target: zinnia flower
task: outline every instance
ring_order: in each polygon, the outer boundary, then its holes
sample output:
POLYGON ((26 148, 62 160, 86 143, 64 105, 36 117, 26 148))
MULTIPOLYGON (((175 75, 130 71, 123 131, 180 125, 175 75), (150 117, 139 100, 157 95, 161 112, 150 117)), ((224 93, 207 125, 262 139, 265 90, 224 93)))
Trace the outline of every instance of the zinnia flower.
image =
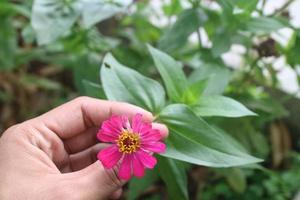
POLYGON ((145 168, 153 169, 157 162, 154 156, 152 156, 152 152, 159 153, 164 152, 166 148, 165 144, 161 142, 161 135, 159 131, 160 130, 152 129, 151 123, 146 123, 142 121, 142 114, 137 114, 132 118, 131 124, 126 116, 113 116, 108 120, 103 122, 100 130, 97 135, 98 140, 112 144, 110 146, 100 151, 97 156, 105 168, 109 169, 119 164, 120 164, 119 175, 120 178, 126 180, 130 179, 132 175, 139 177, 145 176, 144 175, 145 168))

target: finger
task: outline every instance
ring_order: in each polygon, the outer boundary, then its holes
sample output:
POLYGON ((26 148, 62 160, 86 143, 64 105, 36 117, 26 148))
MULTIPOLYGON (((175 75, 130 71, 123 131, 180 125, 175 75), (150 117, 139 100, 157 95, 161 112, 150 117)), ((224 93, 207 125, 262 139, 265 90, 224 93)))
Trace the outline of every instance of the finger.
POLYGON ((155 129, 159 130, 162 136, 162 138, 164 138, 168 137, 169 132, 167 126, 163 124, 159 123, 152 123, 152 128, 155 129))
POLYGON ((100 143, 102 144, 97 144, 81 152, 74 154, 70 155, 69 160, 71 168, 70 172, 71 171, 77 171, 82 169, 92 164, 97 161, 97 153, 102 149, 108 146, 108 144, 100 143))
POLYGON ((118 178, 117 173, 117 169, 115 168, 107 170, 102 165, 98 160, 96 162, 89 166, 79 171, 71 173, 72 177, 72 183, 68 184, 75 188, 80 196, 78 199, 107 199, 111 197, 117 191, 121 189, 126 182, 118 178))
POLYGON ((137 113, 141 113, 143 115, 143 119, 147 121, 152 121, 153 117, 151 113, 139 107, 126 103, 100 100, 88 97, 79 97, 48 112, 41 116, 36 119, 41 121, 51 130, 57 134, 63 139, 70 138, 78 134, 91 127, 98 126, 105 120, 113 114, 120 115, 125 115, 131 118, 137 113))
POLYGON ((97 144, 98 141, 96 135, 98 131, 99 127, 93 127, 89 128, 85 131, 79 134, 74 136, 75 137, 69 138, 64 140, 64 143, 69 154, 72 154, 80 152, 96 144, 97 144))

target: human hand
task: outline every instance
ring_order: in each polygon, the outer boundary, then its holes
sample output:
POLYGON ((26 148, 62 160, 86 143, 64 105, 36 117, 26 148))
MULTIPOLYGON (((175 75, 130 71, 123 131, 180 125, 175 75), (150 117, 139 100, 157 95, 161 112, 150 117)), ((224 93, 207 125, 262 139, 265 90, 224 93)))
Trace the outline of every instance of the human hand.
MULTIPOLYGON (((87 97, 79 97, 40 116, 9 128, 2 136, 0 140, 0 200, 13 199, 46 199, 79 199, 96 199, 119 198, 122 192, 122 187, 125 182, 119 179, 116 172, 116 168, 110 170, 104 169, 101 163, 97 160, 96 155, 100 149, 104 148, 105 144, 97 144, 96 134, 102 121, 107 120, 112 114, 121 115, 126 115, 130 118, 137 113, 142 113, 144 121, 153 121, 152 114, 138 107, 125 103, 98 100, 87 97)), ((166 137, 168 133, 167 127, 161 124, 153 123, 153 127, 160 130, 163 137, 166 137)))

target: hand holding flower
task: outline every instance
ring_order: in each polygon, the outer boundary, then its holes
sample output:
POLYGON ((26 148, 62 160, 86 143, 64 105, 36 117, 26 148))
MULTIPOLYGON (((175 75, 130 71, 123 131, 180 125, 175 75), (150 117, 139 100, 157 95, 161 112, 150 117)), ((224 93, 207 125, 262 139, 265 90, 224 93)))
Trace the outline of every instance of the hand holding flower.
MULTIPOLYGON (((144 143, 145 136, 136 137, 133 133, 145 133, 141 121, 148 121, 147 127, 151 126, 151 122, 153 118, 152 114, 138 107, 125 103, 106 101, 85 97, 81 97, 56 108, 40 116, 9 128, 2 136, 0 140, 0 200, 13 199, 25 199, 38 200, 42 199, 46 200, 51 199, 85 199, 94 200, 112 198, 119 198, 122 191, 122 186, 125 182, 121 180, 115 174, 114 170, 106 170, 107 166, 112 166, 120 156, 115 157, 112 163, 104 162, 104 167, 97 159, 97 153, 107 145, 98 142, 96 136, 99 125, 103 123, 103 130, 98 136, 101 140, 110 141, 110 137, 115 138, 115 135, 107 135, 106 128, 111 124, 105 121, 113 115, 119 115, 126 116, 135 122, 132 131, 122 129, 123 134, 117 136, 118 142, 113 148, 120 147, 124 153, 136 151, 141 147, 150 150, 152 143, 144 143), (129 143, 127 143, 128 139, 137 143, 130 148, 127 148, 129 143), (140 115, 135 116, 136 113, 141 113, 143 117, 140 115)), ((143 168, 140 166, 152 167, 154 164, 154 159, 147 155, 151 160, 147 162, 144 160, 133 160, 135 166, 139 166, 138 171, 133 169, 135 175, 139 176, 143 174, 143 168)), ((167 135, 167 129, 164 125, 152 123, 153 128, 160 131, 151 132, 157 140, 167 135)), ((119 174, 124 174, 124 179, 128 178, 128 162, 132 159, 122 158, 125 164, 121 165, 121 170, 125 172, 119 174)), ((121 128, 121 123, 117 126, 121 128)), ((109 151, 104 149, 102 152, 109 151)))

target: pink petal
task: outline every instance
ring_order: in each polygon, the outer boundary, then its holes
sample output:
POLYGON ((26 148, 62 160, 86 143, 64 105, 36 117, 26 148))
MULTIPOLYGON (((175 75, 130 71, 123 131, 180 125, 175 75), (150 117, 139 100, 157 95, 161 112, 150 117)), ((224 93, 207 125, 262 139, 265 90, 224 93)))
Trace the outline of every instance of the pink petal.
POLYGON ((109 142, 113 143, 118 139, 118 135, 120 134, 114 133, 106 132, 103 130, 99 130, 99 132, 97 134, 98 141, 99 140, 103 142, 109 142))
POLYGON ((138 133, 140 132, 140 129, 143 124, 142 119, 142 114, 139 114, 139 113, 135 115, 132 119, 132 126, 133 132, 138 133))
POLYGON ((114 143, 118 138, 118 137, 126 123, 128 122, 128 118, 124 116, 112 116, 110 119, 103 122, 100 130, 97 134, 97 138, 101 141, 104 142, 109 142, 114 143))
POLYGON ((146 143, 142 144, 141 148, 142 147, 145 150, 152 152, 160 153, 165 152, 166 149, 166 145, 164 143, 160 142, 153 142, 151 143, 146 143))
POLYGON ((111 121, 104 121, 102 124, 101 129, 106 132, 109 133, 118 133, 122 131, 122 126, 121 126, 117 123, 115 123, 111 121))
POLYGON ((119 171, 119 178, 123 179, 124 180, 129 180, 131 177, 131 165, 133 158, 134 157, 130 154, 125 154, 125 155, 121 163, 121 165, 119 171))
POLYGON ((110 119, 110 120, 112 124, 116 124, 119 129, 122 130, 123 127, 124 129, 129 122, 128 117, 126 116, 112 116, 110 119))
POLYGON ((142 139, 142 143, 143 142, 147 143, 145 142, 155 141, 159 141, 162 137, 159 131, 155 129, 152 129, 146 133, 142 135, 141 134, 142 139))
POLYGON ((98 153, 97 157, 101 162, 105 168, 111 168, 116 165, 119 160, 121 159, 122 155, 119 151, 117 146, 115 145, 111 145, 111 146, 106 148, 102 150, 98 153))
POLYGON ((139 133, 142 134, 140 135, 146 134, 150 131, 152 130, 152 124, 150 123, 142 123, 140 127, 139 133))
POLYGON ((144 151, 143 150, 139 150, 141 151, 136 152, 136 154, 139 159, 146 168, 150 168, 150 169, 154 168, 154 167, 156 164, 157 163, 156 158, 155 158, 144 151))
POLYGON ((144 166, 139 159, 139 157, 138 156, 134 156, 133 163, 133 172, 134 176, 139 177, 139 178, 144 176, 145 168, 144 166))

